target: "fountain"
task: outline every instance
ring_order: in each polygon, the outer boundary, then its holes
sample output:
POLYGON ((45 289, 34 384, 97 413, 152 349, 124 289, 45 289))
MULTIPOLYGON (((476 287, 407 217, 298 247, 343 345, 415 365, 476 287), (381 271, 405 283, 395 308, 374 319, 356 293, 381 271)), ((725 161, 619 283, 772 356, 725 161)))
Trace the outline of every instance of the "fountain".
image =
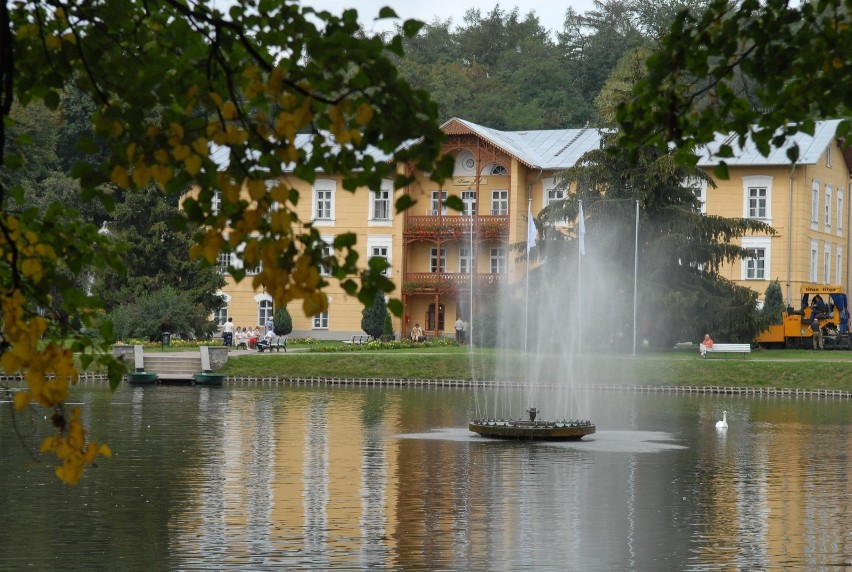
POLYGON ((469 430, 484 437, 502 439, 529 440, 576 440, 595 432, 596 428, 589 420, 569 419, 550 421, 542 420, 536 421, 537 409, 532 408, 528 410, 530 420, 516 419, 501 420, 483 419, 474 419, 469 424, 469 430))
MULTIPOLYGON (((475 397, 476 403, 468 427, 470 431, 486 438, 524 440, 577 440, 596 432, 596 427, 588 418, 588 395, 580 383, 596 376, 595 363, 585 351, 602 349, 589 344, 601 340, 598 323, 600 316, 596 314, 591 298, 610 277, 577 250, 578 242, 574 240, 565 242, 570 255, 550 258, 531 271, 528 263, 519 264, 514 279, 496 295, 490 313, 481 309, 490 302, 478 299, 481 319, 471 332, 475 346, 494 346, 497 350, 498 361, 493 384, 476 385, 475 397), (494 339, 484 339, 489 333, 494 339)), ((534 231, 527 240, 530 248, 535 245, 534 231)), ((470 305, 475 306, 472 293, 470 305)))

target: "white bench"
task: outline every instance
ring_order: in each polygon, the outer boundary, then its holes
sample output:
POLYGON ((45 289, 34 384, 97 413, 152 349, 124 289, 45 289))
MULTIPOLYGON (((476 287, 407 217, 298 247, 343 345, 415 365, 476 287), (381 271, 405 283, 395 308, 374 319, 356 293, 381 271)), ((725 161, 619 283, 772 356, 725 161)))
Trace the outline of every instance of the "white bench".
POLYGON ((751 345, 747 343, 714 343, 712 347, 707 349, 707 354, 718 353, 742 353, 743 355, 751 352, 751 345))
POLYGON ((343 340, 343 344, 359 344, 357 345, 363 344, 371 340, 371 336, 367 335, 354 335, 348 340, 343 340))

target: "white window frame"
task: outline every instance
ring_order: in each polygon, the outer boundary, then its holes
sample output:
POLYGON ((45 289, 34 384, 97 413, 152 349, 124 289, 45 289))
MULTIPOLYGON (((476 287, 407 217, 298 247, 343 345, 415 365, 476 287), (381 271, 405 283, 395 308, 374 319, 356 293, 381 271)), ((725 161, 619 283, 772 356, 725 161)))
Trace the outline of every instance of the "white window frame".
POLYGON ((495 163, 490 163, 484 167, 481 171, 481 176, 509 176, 508 170, 505 166, 495 163))
POLYGON ((562 187, 557 185, 555 176, 542 180, 542 206, 545 207, 557 201, 563 200, 567 197, 569 189, 568 187, 562 187))
MULTIPOLYGON (((322 252, 323 259, 333 256, 334 252, 333 244, 335 236, 331 235, 322 235, 320 238, 323 243, 322 252)), ((331 275, 331 268, 324 261, 319 264, 320 276, 324 276, 326 277, 331 275)))
POLYGON ((477 194, 475 190, 471 189, 461 191, 461 199, 464 205, 463 215, 468 216, 475 216, 477 207, 477 194))
POLYGON ((367 240, 367 244, 368 260, 375 256, 382 256, 388 261, 388 267, 384 273, 385 277, 392 277, 393 259, 392 261, 393 235, 368 235, 367 240))
POLYGON ((211 200, 211 215, 218 215, 221 210, 222 202, 222 190, 214 190, 212 199, 211 200))
POLYGON ((446 273, 446 248, 442 247, 440 250, 436 247, 432 247, 430 250, 430 272, 435 273, 446 273))
POLYGON ((504 246, 490 247, 490 272, 493 274, 504 274, 507 270, 507 265, 506 250, 504 246))
POLYGON ((810 257, 810 273, 809 279, 811 283, 817 283, 817 261, 818 245, 818 241, 814 239, 811 240, 810 257))
POLYGON ((312 196, 312 219, 314 226, 329 226, 334 225, 335 221, 336 204, 336 195, 337 181, 330 179, 318 179, 314 182, 312 196), (320 202, 328 201, 328 205, 323 205, 322 212, 323 217, 320 217, 320 202))
POLYGON ((814 180, 812 183, 811 202, 811 226, 812 230, 816 230, 818 224, 819 204, 819 188, 820 184, 818 180, 814 180))
POLYGON ((699 211, 702 215, 707 213, 707 182, 705 179, 695 178, 689 178, 686 182, 686 186, 692 189, 694 195, 699 203, 699 211))
POLYGON ((329 311, 325 311, 314 315, 312 325, 312 329, 317 330, 327 330, 329 327, 329 311))
POLYGON ((445 216, 447 215, 447 211, 446 200, 448 195, 446 190, 433 190, 431 194, 431 207, 430 214, 434 216, 440 215, 445 216))
POLYGON ((505 189, 492 190, 491 203, 491 215, 500 216, 508 215, 509 211, 509 191, 505 189))
POLYGON ((843 284, 842 270, 843 266, 843 250, 842 246, 838 245, 835 258, 836 261, 835 266, 835 284, 843 284))
POLYGON ((773 177, 769 176, 748 176, 742 178, 743 182, 743 217, 755 220, 760 220, 771 224, 772 216, 772 187, 773 177), (759 202, 763 201, 764 216, 760 216, 759 206, 756 213, 752 214, 752 200, 753 198, 759 202), (754 191, 758 191, 762 189, 765 190, 765 197, 753 197, 754 191))
POLYGON ((826 149, 826 157, 825 166, 829 168, 833 167, 832 166, 832 159, 833 143, 833 138, 832 140, 828 145, 826 149))
POLYGON ((229 313, 229 307, 231 299, 231 295, 221 291, 217 291, 215 295, 223 299, 223 305, 218 309, 213 311, 211 315, 211 320, 219 327, 223 326, 227 321, 229 313))
POLYGON ((267 318, 269 319, 273 319, 274 313, 274 304, 271 296, 267 293, 260 293, 254 297, 256 305, 258 322, 257 320, 257 326, 265 326, 267 318))
POLYGON ((836 199, 837 203, 837 234, 842 236, 844 225, 844 190, 842 187, 837 189, 837 195, 836 199))
POLYGON ((223 275, 226 275, 230 273, 230 268, 232 261, 232 257, 231 253, 227 252, 220 252, 217 256, 217 264, 218 272, 223 275))
POLYGON ((770 266, 771 258, 771 239, 768 237, 744 237, 742 240, 742 248, 752 250, 762 253, 762 257, 755 258, 751 257, 743 258, 741 266, 741 280, 768 280, 768 276, 771 276, 770 266), (760 268, 759 261, 762 260, 762 271, 760 268))
POLYGON ((466 274, 473 273, 474 263, 473 251, 470 246, 459 246, 459 273, 466 274))
POLYGON ((831 261, 832 247, 831 243, 826 242, 824 245, 823 258, 823 284, 830 284, 831 278, 831 261))
POLYGON ((391 226, 393 214, 392 206, 393 188, 393 182, 389 180, 383 180, 378 192, 370 191, 368 222, 368 226, 391 226))
POLYGON ((826 232, 830 231, 832 225, 831 221, 832 213, 832 189, 831 185, 827 184, 825 188, 824 216, 824 225, 826 232))

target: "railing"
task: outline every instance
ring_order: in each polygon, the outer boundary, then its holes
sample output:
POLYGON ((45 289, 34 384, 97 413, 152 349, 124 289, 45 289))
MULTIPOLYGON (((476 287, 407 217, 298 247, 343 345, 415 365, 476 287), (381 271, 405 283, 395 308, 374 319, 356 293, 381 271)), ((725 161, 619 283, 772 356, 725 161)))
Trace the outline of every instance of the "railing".
POLYGON ((403 234, 407 238, 454 238, 458 239, 470 235, 472 225, 475 238, 482 239, 507 239, 509 232, 509 215, 491 216, 478 216, 472 217, 468 215, 446 216, 408 216, 403 234))
POLYGON ((503 282, 503 275, 491 273, 480 274, 435 272, 437 273, 407 273, 403 285, 403 292, 407 294, 426 293, 435 293, 442 294, 458 292, 468 292, 472 282, 474 291, 481 291, 495 288, 503 282))

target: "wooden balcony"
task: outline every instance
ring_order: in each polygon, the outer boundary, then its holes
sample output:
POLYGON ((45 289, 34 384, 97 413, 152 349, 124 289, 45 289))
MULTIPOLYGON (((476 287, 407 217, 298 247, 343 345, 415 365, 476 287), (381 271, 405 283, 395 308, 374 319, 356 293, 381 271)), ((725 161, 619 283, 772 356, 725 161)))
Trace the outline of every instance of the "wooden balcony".
POLYGON ((503 274, 481 273, 472 275, 468 273, 407 273, 402 288, 403 294, 444 294, 468 292, 473 281, 474 292, 486 292, 499 286, 503 281, 503 274))
POLYGON ((509 233, 509 219, 508 215, 469 216, 465 215, 454 216, 450 215, 436 215, 432 216, 407 216, 404 233, 405 239, 410 240, 461 239, 469 236, 472 229, 476 240, 507 240, 509 233))

